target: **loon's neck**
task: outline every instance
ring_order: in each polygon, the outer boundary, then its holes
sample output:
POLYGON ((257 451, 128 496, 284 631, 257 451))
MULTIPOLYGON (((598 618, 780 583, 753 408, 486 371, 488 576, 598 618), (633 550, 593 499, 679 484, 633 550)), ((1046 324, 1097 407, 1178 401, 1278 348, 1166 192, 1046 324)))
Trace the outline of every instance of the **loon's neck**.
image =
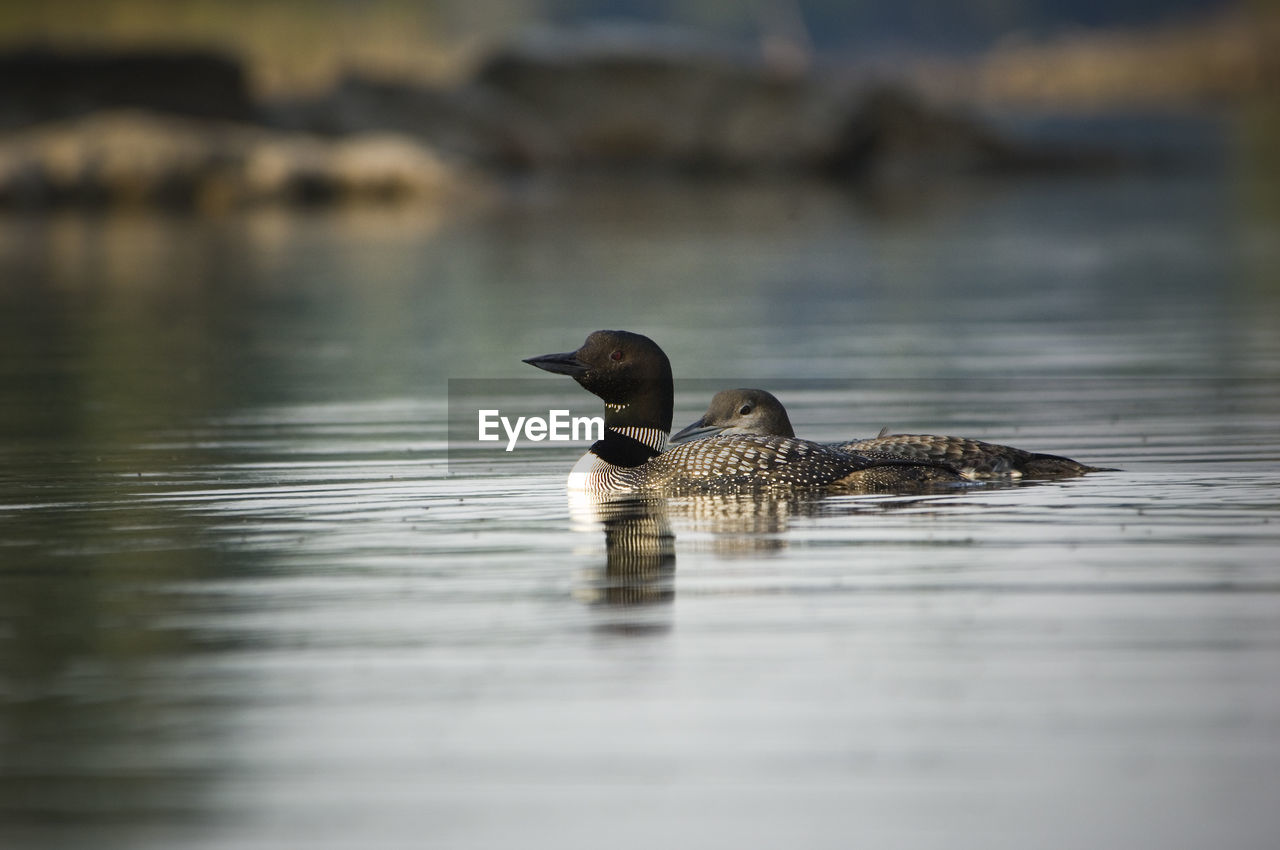
POLYGON ((668 435, 667 431, 654 426, 620 426, 614 427, 606 424, 604 438, 593 444, 590 451, 600 459, 614 466, 627 467, 637 467, 666 450, 668 435))
POLYGON ((661 379, 650 382, 639 391, 632 390, 625 401, 605 399, 605 437, 593 445, 591 452, 613 466, 632 467, 639 466, 666 449, 671 426, 673 405, 673 386, 668 372, 661 379))

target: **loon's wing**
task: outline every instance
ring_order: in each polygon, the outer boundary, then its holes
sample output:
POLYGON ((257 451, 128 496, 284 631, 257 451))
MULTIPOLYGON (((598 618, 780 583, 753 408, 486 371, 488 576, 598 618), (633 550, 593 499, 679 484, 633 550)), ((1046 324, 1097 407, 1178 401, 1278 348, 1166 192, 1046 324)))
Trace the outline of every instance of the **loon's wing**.
POLYGON ((922 481, 962 481, 958 468, 945 459, 912 458, 884 453, 864 455, 809 441, 788 437, 734 434, 707 438, 676 445, 636 469, 638 487, 670 492, 732 493, 737 492, 855 489, 862 486, 887 487, 899 483, 910 484, 922 481))
POLYGON ((1030 452, 1013 447, 966 438, 937 435, 882 435, 875 438, 847 442, 836 445, 840 450, 868 454, 883 454, 917 460, 931 460, 949 463, 962 470, 970 477, 1052 477, 1076 475, 1098 470, 1067 458, 1030 452))

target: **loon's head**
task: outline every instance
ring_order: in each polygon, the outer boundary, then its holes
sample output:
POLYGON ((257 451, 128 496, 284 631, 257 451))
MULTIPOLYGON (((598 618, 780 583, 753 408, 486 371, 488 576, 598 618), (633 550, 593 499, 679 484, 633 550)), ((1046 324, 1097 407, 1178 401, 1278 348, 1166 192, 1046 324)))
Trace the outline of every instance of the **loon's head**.
POLYGON ((722 434, 756 434, 795 437, 794 431, 782 403, 770 393, 759 389, 741 388, 718 392, 713 398, 707 410, 701 418, 683 429, 672 437, 671 442, 675 443, 722 434))
POLYGON ((658 345, 645 336, 625 331, 601 330, 590 334, 582 346, 573 352, 528 358, 523 361, 544 370, 573 377, 580 385, 602 399, 606 406, 605 424, 609 427, 636 426, 659 428, 665 433, 670 432, 674 399, 672 375, 669 359, 658 345))

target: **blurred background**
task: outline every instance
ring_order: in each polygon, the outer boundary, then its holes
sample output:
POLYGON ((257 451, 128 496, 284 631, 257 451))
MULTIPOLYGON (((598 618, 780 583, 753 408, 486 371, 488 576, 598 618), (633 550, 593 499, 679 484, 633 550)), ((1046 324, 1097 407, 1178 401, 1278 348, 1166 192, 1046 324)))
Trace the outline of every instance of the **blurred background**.
MULTIPOLYGON (((753 285, 767 304, 811 280, 810 264, 833 278, 874 260, 864 247, 848 258, 782 241, 808 234, 867 235, 877 256, 895 258, 883 285, 921 311, 912 269, 947 241, 939 233, 992 214, 1010 242, 1036 251, 1033 228, 1064 215, 1103 242, 1161 228, 1150 211, 1202 218, 1195 238, 1230 236, 1253 287, 1271 291, 1268 247, 1280 209, 1280 7, 1270 2, 1031 0, 860 2, 797 0, 657 3, 512 0, 413 2, 406 0, 115 0, 6 4, 0 15, 0 240, 7 249, 7 296, 39 304, 53 278, 78 289, 101 276, 134 291, 147 279, 174 298, 170 269, 182 268, 198 292, 233 274, 242 285, 292 263, 319 265, 313 244, 335 255, 304 289, 318 298, 324 281, 394 280, 419 297, 457 305, 479 327, 442 349, 434 365, 455 375, 495 353, 471 340, 535 332, 532 317, 578 315, 591 327, 615 313, 651 319, 640 287, 745 306, 753 285), (726 270, 725 241, 756 238, 800 252, 793 265, 726 270), (506 290, 548 292, 520 304, 506 290), (881 238, 904 238, 909 250, 888 246, 881 238), (720 297, 728 273, 740 289, 720 297)), ((867 307, 856 275, 823 282, 821 314, 867 307)), ((1176 309, 1177 301, 1137 294, 1169 282, 1146 269, 1124 283, 1147 309, 1176 309)), ((1080 264, 1101 244, 1087 240, 1060 252, 1080 264)), ((1042 275, 1022 277, 1019 294, 1038 293, 1042 275)), ((1199 279, 1186 285, 1201 295, 1225 282, 1199 279)))
POLYGON ((1207 115, 1232 123, 1225 145, 1270 177, 1280 18, 1273 2, 1010 0, 960 4, 920 0, 891 4, 772 0, 685 3, 353 0, 55 2, 7 4, 0 18, 0 202, 9 209, 68 204, 156 203, 213 210, 267 203, 449 196, 448 189, 475 196, 478 182, 460 171, 619 169, 859 178, 1135 168, 1190 155, 1203 139, 1170 138, 1167 124, 1144 135, 1128 117, 1207 115))
POLYGON ((1280 774, 1280 615, 1275 574, 1280 336, 1280 6, 1261 0, 665 0, 10 0, 0 4, 0 845, 7 847, 422 847, 600 846, 849 847, 850 835, 901 848, 1272 847, 1280 825, 1273 797, 1280 774), (711 387, 760 386, 782 393, 801 436, 836 441, 881 430, 956 433, 1122 469, 1069 482, 974 489, 924 500, 852 497, 631 518, 658 529, 652 593, 630 593, 606 549, 626 528, 570 520, 563 476, 583 447, 549 446, 449 464, 447 398, 451 378, 520 378, 578 415, 598 414, 596 399, 519 361, 574 346, 604 326, 648 333, 671 357, 677 381, 677 426, 702 415, 711 387))
POLYGON ((1042 76, 1040 94, 1053 97, 1119 100, 1183 99, 1254 91, 1274 69, 1275 7, 1267 0, 989 0, 967 3, 915 0, 896 3, 771 0, 676 2, 632 2, 621 0, 270 0, 264 2, 196 0, 54 0, 48 3, 7 3, 0 25, 0 38, 8 48, 36 43, 59 47, 201 47, 234 53, 245 62, 255 91, 263 93, 323 88, 344 72, 357 71, 423 81, 458 79, 492 48, 536 25, 569 25, 601 20, 686 27, 707 37, 728 38, 763 49, 784 43, 808 58, 845 63, 902 62, 910 73, 927 60, 964 60, 956 65, 976 74, 983 71, 992 94, 1032 96, 1031 77, 1042 76))

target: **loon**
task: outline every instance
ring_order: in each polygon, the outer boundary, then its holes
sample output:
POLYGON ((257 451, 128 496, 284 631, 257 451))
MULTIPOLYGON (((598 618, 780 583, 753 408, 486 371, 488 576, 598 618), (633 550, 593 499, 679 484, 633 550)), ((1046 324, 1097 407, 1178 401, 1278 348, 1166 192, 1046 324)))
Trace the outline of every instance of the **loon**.
POLYGON ((669 359, 658 345, 645 336, 625 331, 603 330, 593 332, 577 351, 528 358, 523 361, 541 369, 573 377, 580 385, 603 400, 605 407, 605 433, 574 466, 569 476, 568 489, 594 495, 649 493, 668 495, 814 491, 856 491, 966 480, 950 463, 928 459, 866 457, 788 435, 732 434, 691 441, 668 449, 674 402, 673 380, 669 359))
MULTIPOLYGON (((1047 478, 1073 476, 1105 470, 1055 455, 1034 453, 1008 446, 959 437, 932 435, 885 434, 886 428, 878 437, 831 444, 835 449, 871 457, 897 457, 919 461, 930 460, 946 462, 960 469, 967 478, 1047 478)), ((673 437, 672 442, 729 434, 761 434, 792 437, 794 432, 784 406, 775 396, 763 390, 746 388, 721 391, 714 396, 705 414, 673 437)))

